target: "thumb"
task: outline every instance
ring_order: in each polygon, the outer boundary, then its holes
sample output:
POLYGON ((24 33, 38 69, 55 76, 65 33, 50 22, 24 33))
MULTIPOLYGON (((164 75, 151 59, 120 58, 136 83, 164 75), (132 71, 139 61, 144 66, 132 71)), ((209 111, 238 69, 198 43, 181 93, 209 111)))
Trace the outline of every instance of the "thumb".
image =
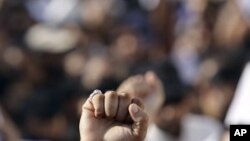
POLYGON ((147 132, 148 122, 148 117, 146 113, 136 104, 132 103, 134 104, 130 104, 129 108, 129 112, 131 117, 133 121, 132 128, 132 132, 134 136, 137 139, 135 140, 143 141, 145 137, 147 132))

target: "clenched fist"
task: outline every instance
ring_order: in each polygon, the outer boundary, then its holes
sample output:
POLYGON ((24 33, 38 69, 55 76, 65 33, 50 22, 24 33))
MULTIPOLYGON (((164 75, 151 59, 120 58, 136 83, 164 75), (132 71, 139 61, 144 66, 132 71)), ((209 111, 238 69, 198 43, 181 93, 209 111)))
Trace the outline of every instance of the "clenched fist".
POLYGON ((164 101, 165 97, 165 94, 162 82, 161 81, 157 75, 152 71, 149 71, 143 75, 142 74, 140 75, 133 76, 124 81, 119 87, 118 86, 117 92, 128 92, 128 93, 131 97, 135 97, 141 99, 145 105, 145 110, 151 117, 148 118, 153 119, 156 114, 162 105, 164 101))
POLYGON ((143 141, 145 137, 147 131, 148 119, 147 115, 140 106, 142 106, 138 99, 131 99, 128 95, 124 93, 118 94, 113 91, 109 91, 104 94, 99 90, 95 90, 91 95, 86 101, 82 107, 82 114, 80 122, 80 131, 81 141, 143 141))

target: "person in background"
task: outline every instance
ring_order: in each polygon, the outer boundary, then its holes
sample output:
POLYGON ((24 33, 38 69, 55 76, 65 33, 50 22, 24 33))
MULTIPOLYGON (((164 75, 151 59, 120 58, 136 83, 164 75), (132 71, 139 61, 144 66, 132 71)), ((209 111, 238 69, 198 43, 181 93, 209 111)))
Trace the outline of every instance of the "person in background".
POLYGON ((121 83, 117 90, 117 92, 125 92, 129 94, 131 96, 129 97, 134 97, 138 98, 145 103, 145 111, 148 113, 150 122, 153 122, 158 111, 162 105, 164 101, 165 97, 165 94, 162 82, 161 81, 155 73, 156 72, 150 71, 148 71, 144 74, 140 74, 133 76, 130 77, 121 83))
POLYGON ((124 81, 118 88, 118 92, 127 92, 132 97, 136 97, 142 100, 146 104, 145 109, 149 114, 149 126, 148 133, 145 140, 148 141, 156 140, 161 141, 204 141, 212 137, 217 140, 222 130, 220 123, 205 116, 197 114, 191 113, 196 107, 197 99, 192 88, 188 87, 181 83, 180 79, 175 68, 171 62, 166 61, 157 66, 155 72, 151 71, 146 72, 145 74, 141 74, 133 76, 124 81))

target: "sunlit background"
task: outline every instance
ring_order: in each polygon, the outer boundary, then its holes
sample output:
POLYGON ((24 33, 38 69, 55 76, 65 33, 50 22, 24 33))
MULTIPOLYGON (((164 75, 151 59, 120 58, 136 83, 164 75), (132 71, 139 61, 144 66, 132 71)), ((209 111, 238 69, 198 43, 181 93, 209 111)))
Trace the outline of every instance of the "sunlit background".
MULTIPOLYGON (((164 106, 169 107, 165 110, 166 114, 162 118, 170 119, 175 117, 173 110, 182 111, 182 116, 192 113, 203 116, 204 120, 208 118, 214 121, 211 125, 215 124, 211 130, 215 130, 223 136, 225 114, 233 95, 244 66, 250 57, 250 0, 244 0, 0 0, 0 122, 0 141, 38 140, 61 141, 79 141, 79 134, 78 127, 81 105, 86 97, 90 94, 92 90, 98 88, 103 91, 108 90, 116 90, 122 81, 130 76, 150 70, 154 70, 163 82, 166 98, 164 106), (177 105, 186 105, 186 109, 177 105)), ((174 126, 163 126, 168 131, 175 131, 174 127, 182 122, 177 120, 177 123, 173 122, 174 126)), ((198 127, 202 122, 197 122, 198 127)))

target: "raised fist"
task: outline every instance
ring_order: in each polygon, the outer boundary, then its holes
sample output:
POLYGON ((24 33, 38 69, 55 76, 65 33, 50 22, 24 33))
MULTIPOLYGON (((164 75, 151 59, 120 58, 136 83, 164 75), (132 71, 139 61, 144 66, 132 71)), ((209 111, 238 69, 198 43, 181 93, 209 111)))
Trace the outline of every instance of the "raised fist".
MULTIPOLYGON (((126 92, 132 97, 138 98, 143 101, 143 102, 145 105, 145 110, 148 114, 148 115, 152 116, 156 115, 156 114, 164 102, 165 96, 163 85, 161 81, 155 73, 151 71, 149 71, 145 73, 146 74, 132 76, 126 80, 118 87, 117 92, 126 92)), ((150 119, 154 117, 149 117, 150 119)))
POLYGON ((95 90, 85 102, 82 107, 82 114, 80 122, 80 131, 81 141, 143 141, 147 132, 148 119, 147 114, 143 111, 141 103, 136 99, 131 99, 127 94, 123 93, 118 94, 113 91, 109 91, 104 94, 99 90, 95 90))

